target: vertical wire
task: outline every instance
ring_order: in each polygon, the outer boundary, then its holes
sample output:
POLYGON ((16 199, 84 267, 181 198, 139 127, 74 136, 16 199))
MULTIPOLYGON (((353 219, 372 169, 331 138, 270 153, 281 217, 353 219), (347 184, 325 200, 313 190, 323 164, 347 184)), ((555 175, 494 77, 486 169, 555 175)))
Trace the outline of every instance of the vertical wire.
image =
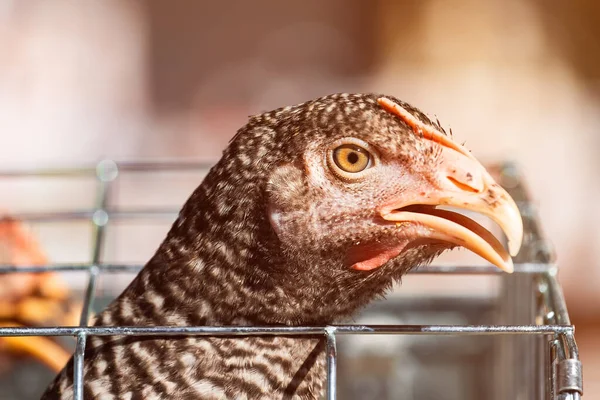
POLYGON ((325 328, 327 343, 326 348, 327 370, 327 400, 335 400, 337 397, 337 373, 336 369, 337 365, 337 346, 335 332, 335 327, 327 327, 325 328))
MULTIPOLYGON (((93 239, 92 256, 92 262, 89 271, 89 278, 88 283, 83 301, 83 305, 80 317, 80 326, 88 326, 89 316, 93 307, 97 278, 100 272, 98 266, 101 257, 105 233, 105 228, 109 220, 107 212, 105 210, 108 199, 109 189, 108 183, 116 178, 117 174, 116 164, 110 162, 104 161, 99 163, 96 170, 98 181, 98 185, 96 199, 96 210, 92 217, 93 228, 92 235, 93 239)), ((77 337, 76 351, 74 357, 73 388, 74 396, 74 400, 83 400, 83 388, 84 360, 87 335, 81 332, 77 337)))
POLYGON ((83 368, 84 354, 86 343, 86 333, 82 333, 77 335, 77 339, 75 355, 74 360, 74 379, 73 384, 74 400, 83 400, 83 368))

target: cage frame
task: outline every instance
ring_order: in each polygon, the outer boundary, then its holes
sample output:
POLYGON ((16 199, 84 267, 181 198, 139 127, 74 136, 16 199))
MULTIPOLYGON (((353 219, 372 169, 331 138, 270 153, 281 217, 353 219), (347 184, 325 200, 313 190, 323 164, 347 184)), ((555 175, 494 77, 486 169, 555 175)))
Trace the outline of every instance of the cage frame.
MULTIPOLYGON (((514 163, 504 163, 490 168, 499 175, 499 183, 506 188, 517 204, 523 217, 525 237, 520 253, 514 259, 514 276, 527 275, 536 279, 536 296, 539 300, 537 315, 542 323, 502 325, 344 325, 281 327, 257 326, 145 326, 89 327, 89 317, 94 304, 98 278, 103 274, 118 272, 138 272, 144 266, 136 265, 101 263, 101 257, 107 223, 113 220, 143 218, 174 218, 179 210, 163 209, 141 210, 119 210, 107 206, 111 185, 121 173, 130 172, 183 171, 207 170, 212 163, 190 161, 115 162, 111 160, 102 160, 94 166, 52 169, 32 169, 0 171, 0 179, 43 177, 95 176, 97 183, 95 207, 89 209, 60 212, 33 212, 12 214, 5 217, 26 222, 46 222, 80 220, 92 221, 92 251, 90 263, 68 264, 52 264, 41 266, 0 265, 0 274, 82 271, 88 274, 79 326, 19 327, 0 327, 0 337, 15 336, 73 336, 76 340, 73 379, 74 400, 83 400, 83 367, 87 338, 91 336, 158 336, 192 336, 323 335, 326 340, 326 399, 333 400, 337 399, 337 336, 360 334, 437 335, 543 335, 550 338, 548 342, 549 379, 544 384, 550 400, 580 400, 583 393, 582 366, 575 338, 575 328, 570 319, 563 293, 557 278, 558 269, 548 243, 542 233, 539 218, 527 192, 522 174, 514 163)), ((429 265, 413 270, 410 274, 483 275, 498 275, 504 273, 490 266, 467 265, 429 265)))

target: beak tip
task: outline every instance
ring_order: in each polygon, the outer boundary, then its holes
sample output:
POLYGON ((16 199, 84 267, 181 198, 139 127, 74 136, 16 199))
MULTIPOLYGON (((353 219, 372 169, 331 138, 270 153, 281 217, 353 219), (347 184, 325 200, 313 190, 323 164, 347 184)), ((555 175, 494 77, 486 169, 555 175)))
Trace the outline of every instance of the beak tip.
POLYGON ((504 269, 506 273, 512 274, 514 271, 514 265, 511 257, 506 261, 505 265, 505 269, 504 269))
POLYGON ((501 270, 506 273, 511 274, 514 272, 514 265, 511 257, 509 255, 507 258, 502 260, 502 261, 498 260, 494 262, 495 266, 499 268, 501 270))
POLYGON ((510 255, 513 257, 514 257, 519 253, 521 245, 521 241, 517 241, 519 242, 512 240, 514 241, 509 241, 508 246, 510 255))

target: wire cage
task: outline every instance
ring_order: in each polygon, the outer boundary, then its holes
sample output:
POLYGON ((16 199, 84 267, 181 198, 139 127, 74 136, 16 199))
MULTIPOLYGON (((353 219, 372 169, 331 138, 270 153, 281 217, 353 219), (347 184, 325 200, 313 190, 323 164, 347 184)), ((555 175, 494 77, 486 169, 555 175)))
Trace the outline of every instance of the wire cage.
MULTIPOLYGON (((492 165, 489 169, 514 198, 522 214, 525 232, 523 247, 515 259, 515 274, 505 274, 490 266, 469 263, 437 264, 413 270, 406 279, 421 278, 438 282, 463 276, 492 279, 496 289, 478 296, 468 296, 461 289, 461 283, 445 284, 455 289, 453 293, 419 292, 396 296, 367 308, 355 324, 317 327, 214 327, 208 326, 88 327, 89 317, 108 303, 142 267, 139 257, 133 262, 112 262, 106 255, 111 251, 119 253, 119 239, 111 236, 111 228, 130 238, 144 236, 145 227, 135 224, 141 221, 158 221, 161 225, 152 245, 157 245, 178 213, 178 207, 206 173, 211 164, 200 162, 116 162, 105 160, 94 166, 78 168, 0 171, 0 192, 19 207, 7 216, 35 227, 69 223, 82 223, 88 228, 65 235, 46 234, 71 250, 87 238, 87 249, 92 256, 80 255, 78 262, 57 262, 41 266, 0 265, 0 274, 56 272, 85 274, 85 281, 72 279, 71 284, 80 290, 83 304, 78 326, 0 327, 0 338, 11 336, 69 336, 75 339, 74 399, 83 399, 83 366, 86 340, 93 335, 239 335, 322 335, 326 338, 327 380, 325 398, 330 399, 491 399, 578 400, 583 394, 582 368, 575 339, 550 246, 544 239, 535 209, 529 198, 521 173, 514 164, 492 165), (67 197, 81 197, 83 206, 46 208, 47 182, 57 179, 76 181, 76 190, 68 193, 67 197), (177 198, 166 207, 164 201, 143 204, 144 195, 133 195, 143 179, 162 195, 177 198), (189 184, 177 179, 177 174, 185 175, 189 184), (129 193, 134 202, 128 202, 123 192, 129 193), (135 228, 119 226, 128 222, 135 228)), ((21 398, 0 385, 0 398, 21 398)), ((46 373, 40 380, 42 390, 52 377, 46 373)), ((406 282, 399 293, 412 285, 406 282)))

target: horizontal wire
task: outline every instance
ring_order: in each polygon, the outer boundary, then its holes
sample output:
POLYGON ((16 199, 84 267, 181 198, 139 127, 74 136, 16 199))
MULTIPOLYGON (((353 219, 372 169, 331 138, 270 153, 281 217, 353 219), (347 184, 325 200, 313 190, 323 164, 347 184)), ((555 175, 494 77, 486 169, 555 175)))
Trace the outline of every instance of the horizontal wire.
POLYGON ((23 212, 0 215, 0 222, 2 219, 15 220, 25 222, 34 222, 38 223, 45 222, 64 222, 84 220, 88 221, 98 215, 98 212, 102 212, 104 216, 110 220, 136 219, 161 220, 166 219, 171 220, 177 217, 179 210, 175 208, 159 208, 155 209, 116 210, 112 209, 88 209, 65 211, 33 212, 23 212))
POLYGON ((571 334, 575 331, 573 326, 557 325, 334 325, 330 326, 305 326, 293 327, 285 326, 279 327, 263 326, 204 326, 200 327, 182 326, 151 326, 147 327, 133 326, 101 326, 85 327, 81 326, 63 327, 0 327, 0 337, 7 336, 77 336, 83 334, 88 336, 230 336, 283 335, 297 335, 344 334, 403 334, 407 335, 418 334, 451 335, 487 335, 510 334, 571 334))
MULTIPOLYGON (((52 265, 28 266, 0 265, 0 274, 21 273, 67 272, 70 271, 87 271, 92 268, 97 268, 105 272, 139 272, 144 266, 140 264, 56 264, 52 265)), ((502 275, 506 273, 493 266, 477 265, 430 265, 428 266, 423 266, 408 272, 408 274, 418 274, 416 275, 431 274, 470 275, 474 274, 487 275, 502 275)), ((531 274, 540 274, 552 271, 557 267, 553 264, 522 263, 524 264, 514 264, 514 273, 531 274)))
MULTIPOLYGON (((166 160, 164 161, 152 161, 148 162, 126 161, 114 162, 119 172, 141 172, 174 171, 208 170, 217 162, 202 161, 166 160)), ((88 165, 76 167, 52 168, 40 168, 4 170, 0 170, 0 178, 46 177, 65 177, 84 176, 88 175, 95 178, 97 171, 97 167, 88 165)))
POLYGON ((31 266, 15 266, 11 265, 5 266, 0 266, 0 274, 36 273, 55 272, 88 272, 91 268, 96 268, 105 272, 138 272, 144 267, 141 265, 117 264, 57 264, 55 265, 31 266))

